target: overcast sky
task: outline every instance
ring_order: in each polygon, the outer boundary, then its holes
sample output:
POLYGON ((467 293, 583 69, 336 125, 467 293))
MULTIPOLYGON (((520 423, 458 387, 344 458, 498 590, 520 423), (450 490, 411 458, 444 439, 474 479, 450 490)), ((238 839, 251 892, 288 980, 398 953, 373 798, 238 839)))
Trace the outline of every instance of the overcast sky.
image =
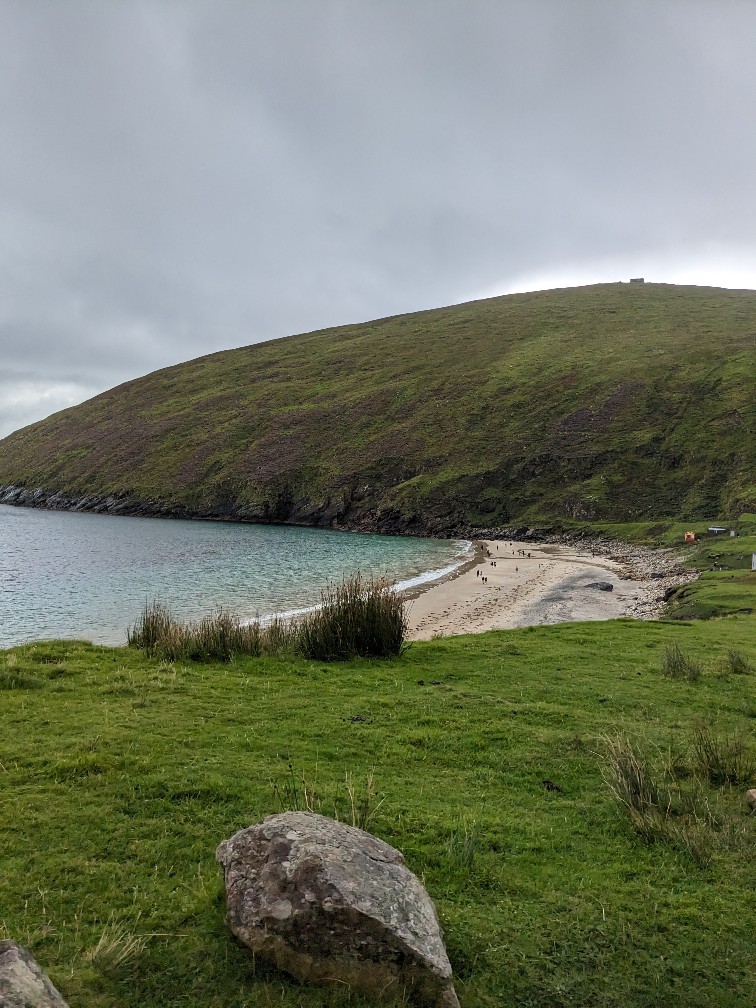
POLYGON ((643 276, 652 280, 756 288, 756 1, 748 0, 242 0, 0 0, 0 435, 132 377, 202 354, 307 330, 510 292, 643 276))

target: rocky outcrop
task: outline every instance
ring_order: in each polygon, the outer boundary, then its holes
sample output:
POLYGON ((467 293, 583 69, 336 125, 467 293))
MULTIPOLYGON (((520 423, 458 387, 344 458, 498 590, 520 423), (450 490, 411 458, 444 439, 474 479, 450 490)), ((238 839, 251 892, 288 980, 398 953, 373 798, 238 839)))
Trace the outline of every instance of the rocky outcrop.
POLYGON ((36 962, 24 949, 9 940, 0 941, 0 1008, 67 1008, 66 1003, 36 962))
POLYGON ((365 532, 404 535, 454 536, 462 523, 452 515, 437 516, 429 515, 409 517, 393 509, 382 509, 358 500, 348 487, 312 500, 307 497, 293 498, 287 493, 273 494, 258 501, 242 501, 232 498, 219 502, 190 506, 164 500, 144 499, 125 493, 96 493, 74 494, 54 489, 16 485, 0 485, 0 504, 40 509, 98 513, 128 516, 195 519, 328 528, 365 532))
POLYGON ((318 984, 343 983, 367 995, 388 997, 403 990, 426 1008, 459 1008, 435 907, 417 877, 408 870, 399 851, 364 831, 312 813, 290 812, 268 817, 259 824, 243 830, 219 845, 216 855, 224 870, 229 924, 235 936, 255 953, 299 980, 318 984))
POLYGON ((127 514, 161 514, 160 508, 150 502, 132 502, 122 495, 108 495, 88 494, 77 496, 60 492, 22 486, 9 485, 0 487, 0 504, 52 510, 80 511, 98 513, 127 514))

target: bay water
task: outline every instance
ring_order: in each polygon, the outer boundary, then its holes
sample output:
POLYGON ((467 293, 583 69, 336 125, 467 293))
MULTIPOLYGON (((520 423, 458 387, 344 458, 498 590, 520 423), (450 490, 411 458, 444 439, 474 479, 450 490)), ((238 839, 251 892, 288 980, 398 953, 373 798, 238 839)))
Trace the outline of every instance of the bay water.
POLYGON ((355 572, 384 576, 406 588, 452 570, 465 558, 468 544, 463 541, 361 534, 297 527, 113 516, 17 508, 0 504, 0 648, 40 639, 73 638, 108 644, 125 644, 127 627, 133 624, 148 601, 164 601, 180 619, 194 619, 223 607, 246 618, 298 611, 317 604, 322 589, 355 572))

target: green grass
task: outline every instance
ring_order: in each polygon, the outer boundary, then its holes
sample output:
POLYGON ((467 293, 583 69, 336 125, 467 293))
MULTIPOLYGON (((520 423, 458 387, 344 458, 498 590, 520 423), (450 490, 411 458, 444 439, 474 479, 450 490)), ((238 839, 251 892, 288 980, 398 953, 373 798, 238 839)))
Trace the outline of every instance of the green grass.
POLYGON ((711 536, 706 534, 704 529, 694 529, 702 535, 693 547, 688 548, 686 563, 700 572, 699 578, 677 589, 669 600, 669 616, 678 619, 709 618, 738 612, 751 613, 756 610, 756 573, 751 570, 752 554, 756 552, 756 531, 752 515, 745 515, 732 525, 740 532, 736 538, 719 535, 711 536))
POLYGON ((603 534, 613 539, 655 547, 684 547, 693 558, 698 560, 701 569, 706 568, 709 553, 728 556, 738 556, 738 566, 750 568, 750 551, 756 540, 756 514, 746 513, 728 518, 715 514, 692 520, 681 521, 675 518, 663 518, 656 516, 647 520, 634 522, 573 522, 566 524, 572 531, 589 535, 603 534), (720 534, 708 533, 708 527, 726 526, 728 533, 720 534), (691 545, 684 542, 684 534, 690 531, 696 535, 696 543, 691 545), (730 529, 738 533, 733 540, 729 535, 730 529))
POLYGON ((513 295, 301 335, 215 354, 153 373, 0 440, 0 482, 68 494, 120 495, 116 509, 391 530, 448 534, 461 528, 527 525, 566 527, 582 521, 648 523, 656 516, 673 515, 688 523, 715 514, 724 519, 756 507, 753 482, 753 334, 756 330, 756 292, 651 284, 607 284, 513 295))
POLYGON ((249 658, 221 664, 162 663, 133 649, 109 649, 78 642, 44 642, 0 653, 0 779, 3 789, 0 921, 8 935, 29 947, 73 1007, 82 1008, 320 1008, 363 1004, 346 991, 318 991, 298 986, 236 946, 225 925, 221 877, 212 855, 217 842, 265 815, 295 804, 368 824, 371 831, 400 848, 437 903, 464 1008, 600 1006, 750 1008, 754 1004, 753 817, 746 816, 745 779, 732 787, 722 766, 749 767, 740 743, 753 750, 755 675, 727 658, 732 650, 753 667, 756 618, 742 615, 695 623, 618 621, 516 630, 415 644, 399 658, 324 664, 297 658, 249 658), (627 736, 658 774, 674 773, 725 820, 739 842, 715 844, 703 862, 680 842, 680 832, 646 843, 623 814, 606 783, 606 738, 627 736), (661 673, 665 649, 675 645, 703 668, 699 680, 671 679, 661 673))

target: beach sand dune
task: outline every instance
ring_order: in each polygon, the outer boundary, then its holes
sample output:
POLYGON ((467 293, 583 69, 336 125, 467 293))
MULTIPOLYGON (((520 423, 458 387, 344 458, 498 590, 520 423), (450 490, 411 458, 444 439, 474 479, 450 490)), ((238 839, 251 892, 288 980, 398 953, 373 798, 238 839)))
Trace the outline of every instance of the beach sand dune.
POLYGON ((555 544, 537 544, 503 540, 487 540, 482 543, 482 556, 477 564, 469 566, 456 576, 433 585, 406 603, 410 640, 427 640, 433 637, 583 620, 603 620, 629 616, 647 618, 658 615, 664 585, 660 581, 631 575, 629 563, 590 550, 555 544), (600 583, 612 585, 611 591, 596 587, 600 583))

